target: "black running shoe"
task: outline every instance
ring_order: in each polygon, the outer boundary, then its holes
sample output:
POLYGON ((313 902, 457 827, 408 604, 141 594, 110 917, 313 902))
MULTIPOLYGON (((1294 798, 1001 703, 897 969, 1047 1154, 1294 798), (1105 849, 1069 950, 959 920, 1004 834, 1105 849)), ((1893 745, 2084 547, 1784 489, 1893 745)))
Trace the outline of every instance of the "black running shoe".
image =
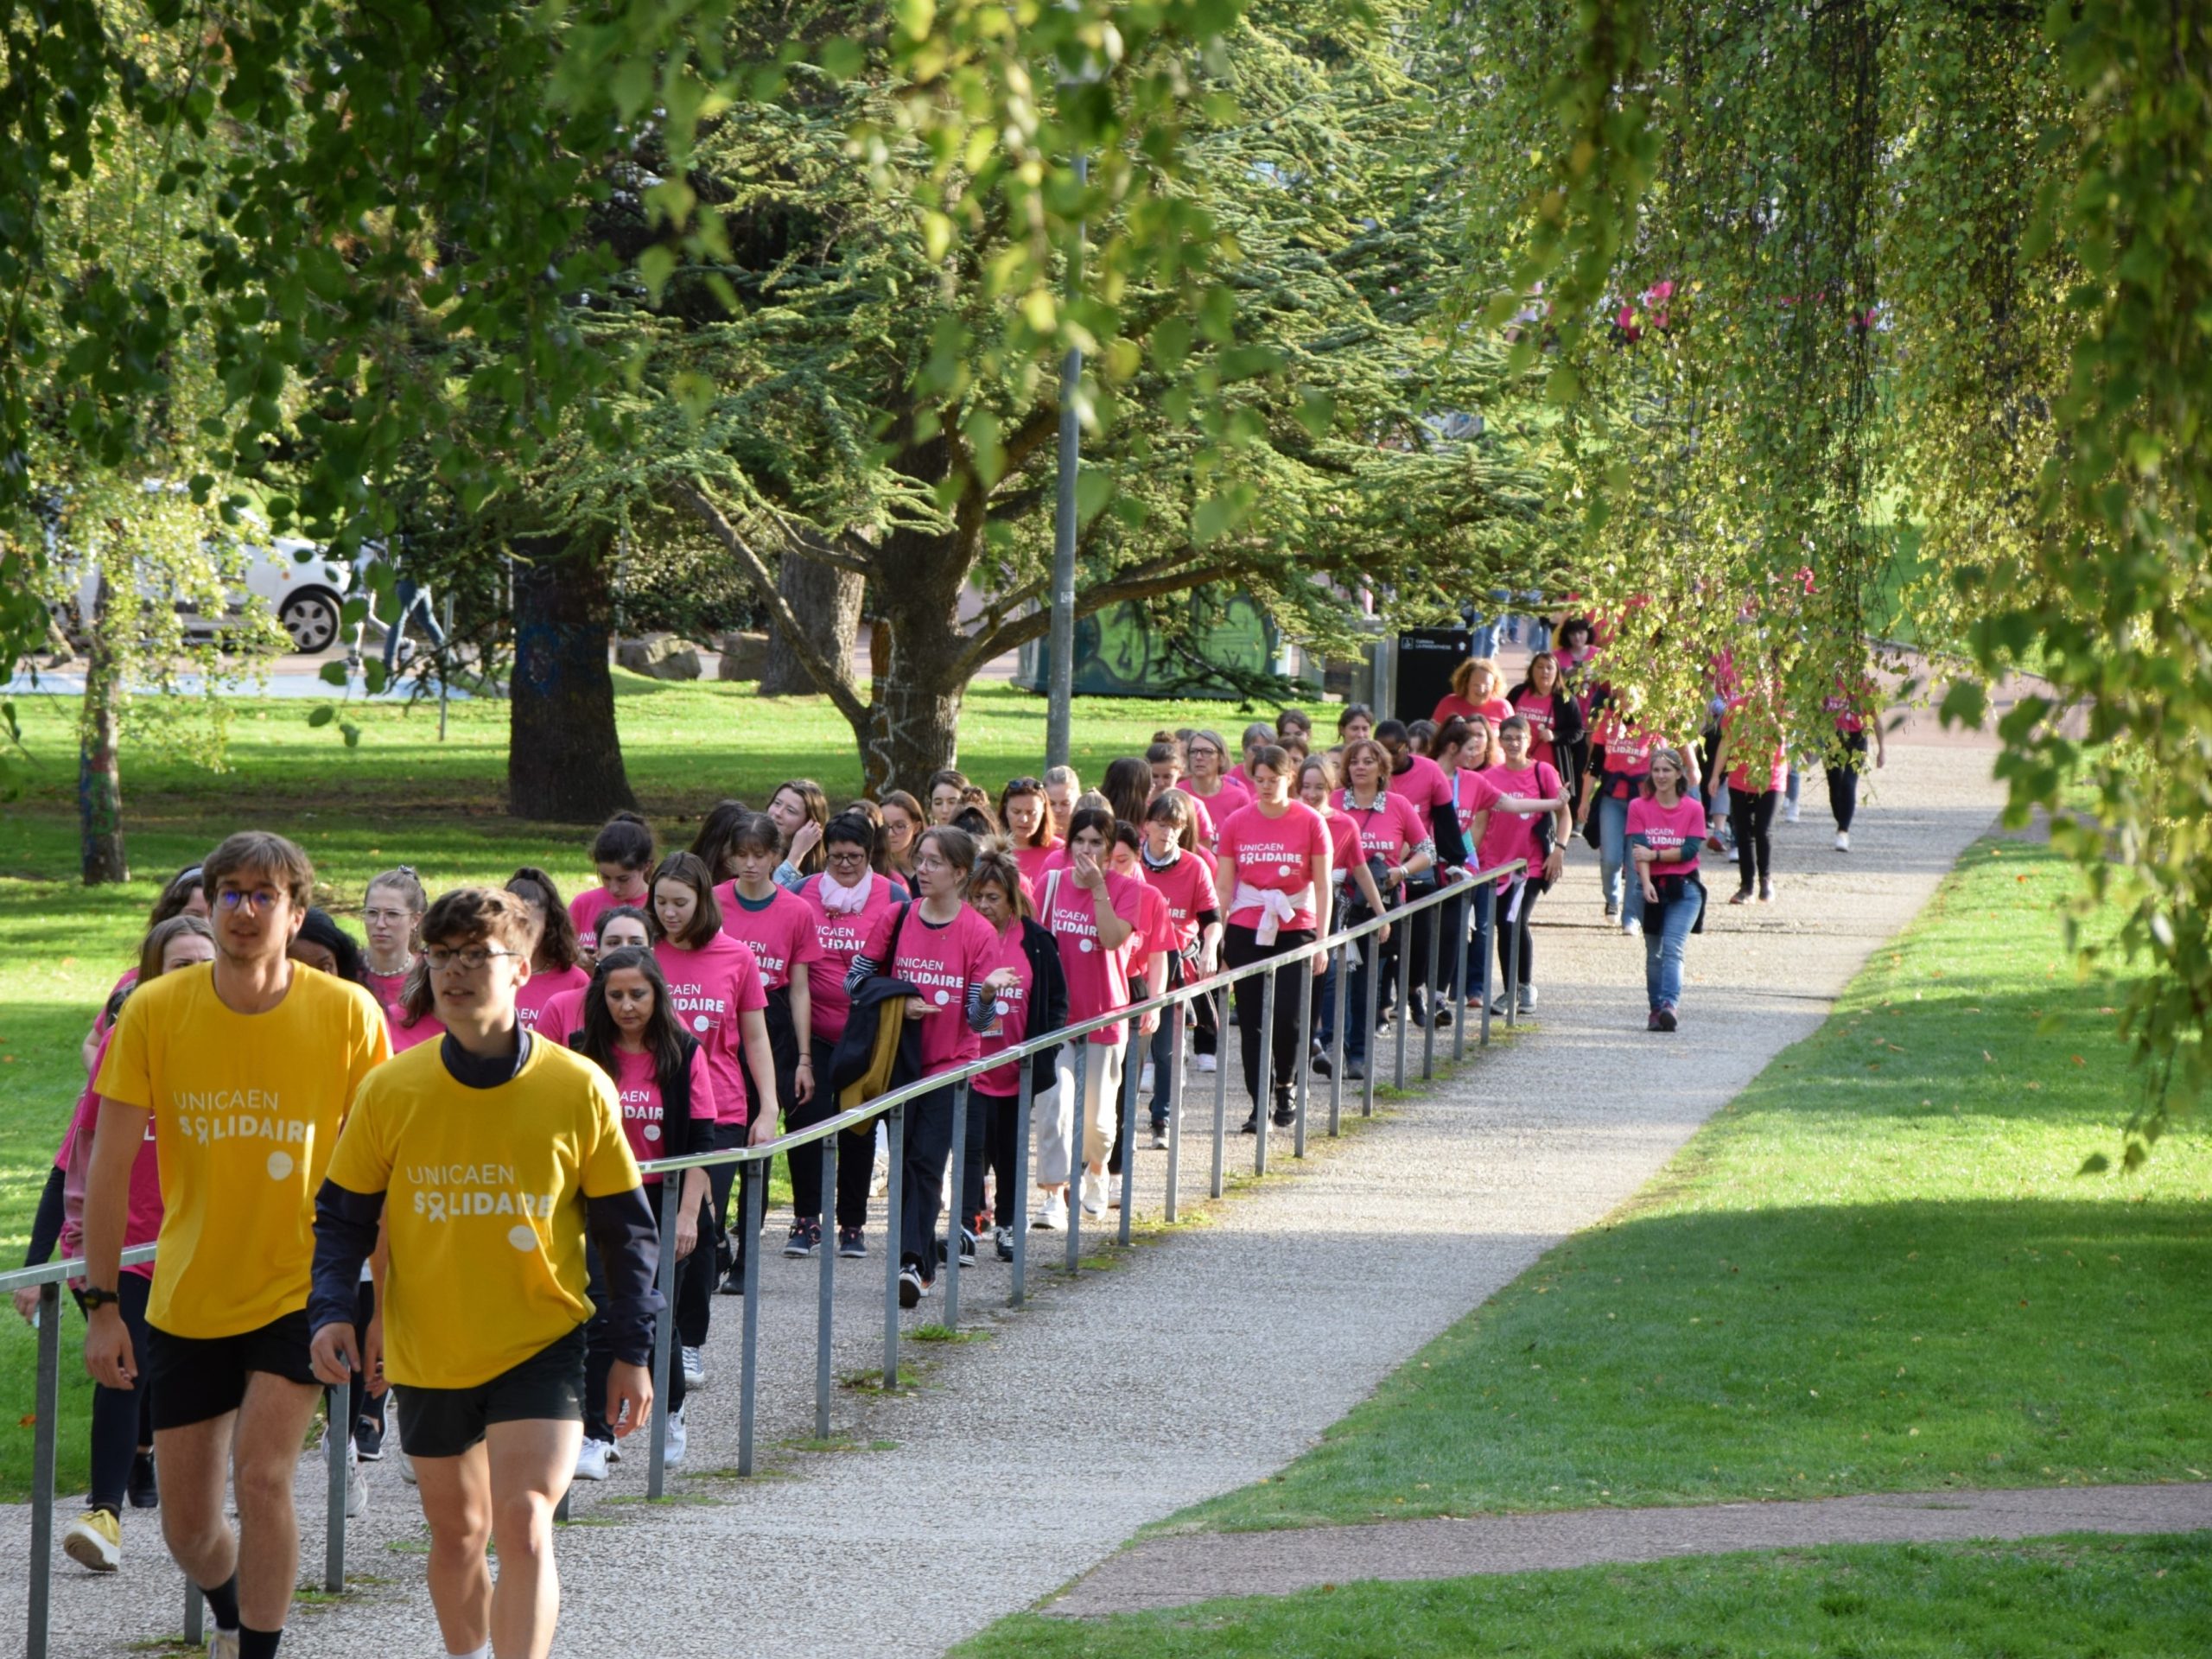
POLYGON ((808 1218, 793 1221, 783 1252, 786 1257, 812 1257, 821 1243, 821 1226, 818 1219, 808 1218))
POLYGON ((354 1430, 354 1440, 357 1454, 362 1462, 381 1461, 386 1429, 383 1422, 365 1417, 356 1421, 354 1430))
POLYGON ((154 1455, 151 1452, 143 1451, 135 1453, 127 1482, 127 1498, 130 1507, 142 1510, 157 1508, 159 1501, 158 1482, 154 1455))
POLYGON ((858 1227, 841 1227, 836 1231, 836 1253, 841 1257, 849 1259, 863 1259, 866 1255, 864 1229, 858 1227))

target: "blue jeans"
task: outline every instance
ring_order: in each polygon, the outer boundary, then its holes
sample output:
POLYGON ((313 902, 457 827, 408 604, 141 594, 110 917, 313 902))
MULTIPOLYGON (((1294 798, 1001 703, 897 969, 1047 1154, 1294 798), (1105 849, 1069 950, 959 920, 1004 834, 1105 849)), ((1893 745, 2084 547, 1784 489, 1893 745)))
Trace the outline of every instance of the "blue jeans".
MULTIPOLYGON (((1377 987, 1377 1018, 1385 1005, 1381 993, 1392 988, 1395 982, 1388 977, 1394 969, 1394 956, 1387 946, 1377 946, 1378 935, 1370 934, 1355 942, 1349 947, 1353 956, 1348 971, 1348 988, 1345 1016, 1344 1053, 1348 1061, 1365 1062, 1372 1031, 1367 1015, 1370 960, 1379 957, 1374 969, 1386 977, 1377 987)), ((1403 929, 1402 922, 1394 924, 1392 932, 1394 940, 1403 929)))
MULTIPOLYGON (((1697 919, 1700 906, 1694 893, 1662 907, 1656 929, 1648 923, 1644 927, 1647 993, 1650 1010, 1679 1005, 1681 994, 1682 963, 1688 939, 1697 919)), ((1637 895, 1639 916, 1644 910, 1640 888, 1637 895)))
POLYGON ((1463 941, 1465 954, 1465 986, 1470 1006, 1488 1001, 1491 992, 1491 951, 1489 945, 1496 901, 1496 887, 1491 882, 1481 883, 1472 893, 1470 919, 1472 930, 1463 941))
POLYGON ((1340 946, 1330 953, 1323 976, 1315 982, 1315 994, 1319 998, 1313 1025, 1314 1033, 1324 1051, 1333 1051, 1336 1034, 1336 991, 1340 969, 1339 959, 1346 947, 1340 946))
POLYGON ((443 649, 447 638, 435 618, 429 594, 404 575, 396 579, 394 594, 398 613, 385 635, 383 660, 387 675, 392 671, 401 639, 410 620, 419 623, 435 651, 443 649))
POLYGON ((1601 886, 1608 906, 1620 911, 1624 920, 1634 919, 1634 912, 1624 908, 1624 888, 1630 901, 1641 902, 1633 880, 1624 880, 1628 861, 1626 828, 1629 802, 1607 794, 1601 794, 1595 806, 1599 817, 1601 886))

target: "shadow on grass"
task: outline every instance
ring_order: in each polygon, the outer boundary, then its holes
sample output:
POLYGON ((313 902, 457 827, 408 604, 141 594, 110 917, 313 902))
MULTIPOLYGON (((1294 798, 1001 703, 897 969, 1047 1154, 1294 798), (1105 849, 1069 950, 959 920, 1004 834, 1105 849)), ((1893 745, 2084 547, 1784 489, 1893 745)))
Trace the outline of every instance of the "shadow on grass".
POLYGON ((1919 1202, 1649 1216, 1594 1230, 1561 1245, 1491 1302, 1430 1344, 1281 1475, 1177 1516, 1164 1526, 1239 1529, 1445 1514, 1932 1489, 2196 1478, 2205 1470, 2202 1350, 2189 1323, 2212 1296, 2212 1248, 2200 1204, 2025 1201, 1919 1202))

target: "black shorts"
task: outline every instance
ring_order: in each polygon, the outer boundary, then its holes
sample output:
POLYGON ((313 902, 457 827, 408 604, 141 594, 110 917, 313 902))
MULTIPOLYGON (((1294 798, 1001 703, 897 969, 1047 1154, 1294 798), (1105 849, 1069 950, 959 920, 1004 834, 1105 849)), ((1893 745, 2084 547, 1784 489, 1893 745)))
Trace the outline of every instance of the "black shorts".
POLYGON ((480 1384, 461 1389, 429 1389, 404 1384, 397 1389, 401 1446, 410 1458, 443 1458, 461 1455, 484 1439, 489 1424, 521 1421, 584 1421, 586 1327, 579 1326, 542 1350, 480 1384))
POLYGON ((143 1373, 153 1390, 150 1416, 155 1431, 180 1428, 218 1418, 238 1409, 245 1398, 249 1372, 265 1372, 295 1383, 317 1386, 309 1360, 310 1333, 307 1311, 303 1307, 257 1329, 219 1338, 183 1338, 149 1325, 143 1373))

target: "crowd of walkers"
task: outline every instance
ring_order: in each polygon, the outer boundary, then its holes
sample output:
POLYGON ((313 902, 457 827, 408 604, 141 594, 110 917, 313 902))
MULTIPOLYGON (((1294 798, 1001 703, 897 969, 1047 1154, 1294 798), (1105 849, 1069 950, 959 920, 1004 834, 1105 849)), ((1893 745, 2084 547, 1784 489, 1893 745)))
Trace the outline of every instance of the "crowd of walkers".
MULTIPOLYGON (((1118 1204, 1116 1175, 1141 1147, 1164 1147, 1185 1071, 1216 1071, 1234 1032, 1253 1136, 1287 1125, 1300 1072, 1364 1077, 1379 1028, 1431 1027, 1539 1001, 1531 913, 1560 883, 1577 832, 1597 851, 1605 914, 1644 942, 1650 1031, 1678 1028, 1687 941, 1705 917, 1701 869, 1724 787, 1744 902, 1773 900, 1770 829, 1793 771, 1765 690, 1719 677, 1709 730, 1671 734, 1594 678, 1589 626, 1571 620, 1514 684, 1486 658, 1465 663, 1432 719, 1406 723, 1344 704, 1326 742, 1297 709, 1242 732, 1164 731, 1087 787, 1065 766, 984 787, 955 770, 836 810, 810 779, 713 808, 679 850, 635 813, 617 814, 589 842, 594 881, 570 897, 545 868, 436 896, 404 865, 367 882, 359 940, 314 902, 314 874, 298 847, 265 831, 234 834, 163 890, 141 948, 86 1037, 86 1084, 56 1157, 30 1255, 81 1252, 92 1405, 91 1496, 64 1548, 93 1571, 118 1568, 125 1509, 159 1507, 169 1550, 208 1599, 217 1654, 274 1654, 297 1566, 290 1475, 323 1388, 351 1383, 353 1459, 382 1460, 392 1423, 432 1533, 429 1584, 449 1654, 544 1654, 556 1611, 550 1515, 571 1480, 606 1480, 624 1440, 660 1409, 677 1464, 718 1296, 746 1294, 751 1162, 682 1173, 673 1306, 658 1291, 661 1191, 641 1163, 761 1142, 823 1122, 852 1100, 1008 1055, 972 1078, 961 1192, 947 1191, 956 1112, 951 1081, 909 1102, 893 1170, 880 1133, 836 1135, 833 1172, 796 1156, 781 1253, 868 1257, 870 1197, 899 1182, 899 1297, 920 1306, 949 1256, 1012 1258, 1017 1215, 1049 1231, 1118 1204), (1024 1058, 1010 1050, 1216 975, 1281 960, 1161 1020, 1149 1010, 1024 1058), (1372 946, 1297 957, 1313 940, 1443 890, 1447 895, 1375 933, 1372 946), (656 1402, 649 1361, 663 1319, 679 1355, 656 1402), (1026 1065, 1034 1119, 1029 1166, 1017 1124, 1026 1065), (124 1269, 123 1251, 159 1240, 159 1261, 124 1269)), ((1839 849, 1847 849, 1858 772, 1880 736, 1872 683, 1837 691, 1827 748, 1839 849)))

